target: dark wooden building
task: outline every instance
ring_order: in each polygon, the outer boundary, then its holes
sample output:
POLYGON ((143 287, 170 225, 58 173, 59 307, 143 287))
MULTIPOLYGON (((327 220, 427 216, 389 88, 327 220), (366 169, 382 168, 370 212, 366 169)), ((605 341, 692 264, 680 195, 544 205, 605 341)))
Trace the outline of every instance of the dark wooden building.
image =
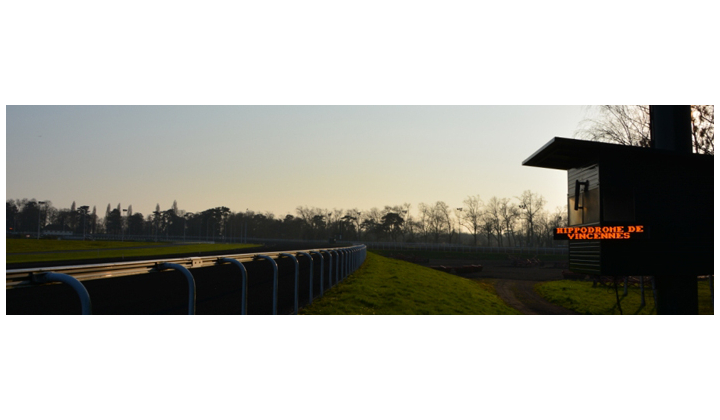
POLYGON ((556 234, 557 239, 569 239, 569 269, 579 273, 606 275, 713 275, 713 155, 679 154, 663 150, 594 142, 556 137, 522 163, 527 166, 566 170, 568 174, 568 218, 571 229, 559 230, 556 234))

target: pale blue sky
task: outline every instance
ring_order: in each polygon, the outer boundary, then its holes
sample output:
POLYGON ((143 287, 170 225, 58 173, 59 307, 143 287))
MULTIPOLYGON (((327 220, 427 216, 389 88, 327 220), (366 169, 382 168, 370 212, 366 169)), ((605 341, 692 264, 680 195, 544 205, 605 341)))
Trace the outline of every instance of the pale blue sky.
POLYGON ((107 205, 132 205, 135 212, 150 213, 158 202, 162 209, 168 209, 176 199, 180 208, 192 212, 223 205, 237 211, 273 212, 277 216, 295 212, 296 206, 366 210, 372 207, 410 203, 414 214, 420 202, 431 203, 442 200, 452 207, 461 207, 466 196, 478 194, 486 201, 493 196, 514 198, 527 189, 544 195, 550 212, 565 203, 565 172, 522 167, 520 163, 554 136, 572 137, 587 109, 579 106, 7 106, 6 111, 6 198, 50 199, 57 208, 69 207, 74 200, 77 205, 95 205, 102 216, 107 205))

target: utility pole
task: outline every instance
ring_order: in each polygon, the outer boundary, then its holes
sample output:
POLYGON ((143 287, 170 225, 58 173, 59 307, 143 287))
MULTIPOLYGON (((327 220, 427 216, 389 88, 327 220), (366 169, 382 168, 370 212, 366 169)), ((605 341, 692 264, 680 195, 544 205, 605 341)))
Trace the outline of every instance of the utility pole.
MULTIPOLYGON (((692 141, 691 110, 690 105, 650 105, 651 148, 668 151, 678 155, 687 155, 692 154, 692 141)), ((692 314, 697 315, 699 310, 697 277, 693 275, 656 275, 655 280, 657 292, 657 314, 692 314)), ((689 211, 692 207, 688 202, 689 211)))

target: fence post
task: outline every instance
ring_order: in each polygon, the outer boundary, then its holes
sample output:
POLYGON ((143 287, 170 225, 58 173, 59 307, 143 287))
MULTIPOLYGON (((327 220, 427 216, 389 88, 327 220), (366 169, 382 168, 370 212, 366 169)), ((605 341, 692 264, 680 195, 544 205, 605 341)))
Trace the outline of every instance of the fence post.
POLYGON ((337 250, 339 257, 338 263, 339 267, 339 273, 338 278, 341 283, 344 278, 344 272, 345 262, 346 260, 344 250, 340 249, 337 250))
POLYGON ((312 257, 309 253, 303 252, 297 252, 297 256, 298 255, 306 256, 309 260, 310 265, 309 280, 309 303, 307 304, 311 304, 313 299, 313 268, 314 262, 312 257))
POLYGON ((328 250, 324 250, 320 252, 325 252, 328 254, 329 258, 329 265, 328 269, 329 275, 328 282, 328 289, 332 288, 332 266, 333 258, 332 251, 328 250))
POLYGON ((320 295, 322 298, 324 291, 324 284, 323 277, 324 273, 323 272, 324 258, 321 251, 312 251, 308 252, 311 254, 315 254, 319 255, 320 259, 320 295))
POLYGON ((221 258, 217 260, 218 264, 229 263, 239 268, 241 273, 242 282, 241 303, 241 315, 247 315, 247 273, 246 269, 242 263, 236 260, 227 258, 221 258))
POLYGON ((31 282, 36 283, 41 283, 60 282, 73 288, 79 296, 81 305, 81 315, 91 315, 92 313, 91 300, 86 288, 82 285, 80 281, 73 277, 65 274, 49 272, 34 276, 31 277, 31 282))
POLYGON ((252 258, 255 260, 264 259, 270 262, 272 266, 273 270, 273 311, 272 315, 277 315, 277 300, 278 278, 278 270, 276 262, 270 257, 265 255, 257 255, 252 258))
POLYGON ((337 256, 336 273, 336 284, 339 284, 342 280, 343 270, 342 270, 344 258, 343 259, 343 254, 342 250, 338 249, 335 250, 337 256))
POLYGON ((335 261, 335 265, 337 265, 338 259, 336 251, 328 250, 327 251, 330 256, 330 262, 328 270, 329 270, 329 288, 332 288, 338 281, 337 276, 335 276, 335 282, 333 282, 333 261, 335 261))
POLYGON ((196 309, 196 294, 195 296, 196 289, 195 282, 193 277, 189 270, 181 265, 172 263, 161 263, 156 266, 158 271, 161 271, 173 269, 177 270, 183 274, 188 282, 189 294, 188 315, 195 315, 196 309))
POLYGON ((287 253, 280 253, 279 256, 284 257, 290 258, 294 263, 295 269, 295 279, 294 285, 295 283, 294 298, 294 314, 298 315, 299 305, 299 263, 297 259, 294 255, 287 253))
POLYGON ((346 274, 346 278, 351 274, 352 270, 352 265, 353 253, 352 249, 347 249, 346 251, 347 255, 346 274))
POLYGON ((353 257, 353 267, 352 272, 355 272, 357 269, 359 265, 358 264, 358 260, 360 247, 359 245, 355 247, 354 246, 353 257))

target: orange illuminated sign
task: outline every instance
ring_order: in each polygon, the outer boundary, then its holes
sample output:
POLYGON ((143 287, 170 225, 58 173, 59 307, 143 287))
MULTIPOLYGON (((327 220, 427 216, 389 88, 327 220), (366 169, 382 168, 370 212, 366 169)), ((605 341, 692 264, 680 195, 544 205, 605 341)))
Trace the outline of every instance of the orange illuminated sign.
POLYGON ((617 239, 626 240, 645 232, 643 225, 629 225, 627 226, 593 226, 556 228, 554 234, 554 239, 559 240, 600 240, 617 239))

